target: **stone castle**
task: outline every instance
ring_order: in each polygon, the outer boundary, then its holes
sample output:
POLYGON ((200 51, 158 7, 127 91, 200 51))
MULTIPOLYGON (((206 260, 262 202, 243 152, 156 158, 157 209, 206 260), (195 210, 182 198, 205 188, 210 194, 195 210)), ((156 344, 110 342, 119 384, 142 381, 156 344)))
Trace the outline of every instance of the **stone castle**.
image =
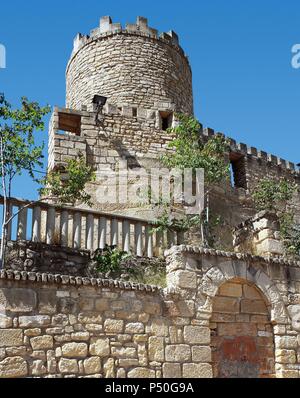
MULTIPOLYGON (((271 377, 300 378, 300 262, 283 259, 276 221, 266 212, 256 214, 250 195, 259 181, 266 176, 300 182, 300 173, 292 163, 230 139, 230 151, 227 155, 232 171, 232 180, 214 188, 211 203, 224 219, 220 234, 222 245, 218 250, 203 248, 200 240, 188 245, 183 236, 167 236, 168 250, 164 252, 167 272, 167 288, 116 280, 88 277, 83 273, 92 251, 107 244, 117 245, 141 257, 152 258, 162 254, 162 237, 150 233, 154 215, 151 207, 129 204, 107 204, 98 200, 104 183, 101 176, 87 186, 94 206, 61 207, 41 201, 18 214, 17 236, 9 230, 10 245, 17 251, 21 266, 0 271, 0 377, 81 377, 152 378, 271 377), (32 233, 29 240, 26 232, 30 221, 32 233)), ((165 131, 176 123, 175 113, 193 114, 192 71, 187 57, 180 46, 177 34, 172 31, 160 34, 149 26, 146 18, 138 17, 136 24, 127 24, 125 28, 108 17, 102 17, 98 28, 92 30, 89 36, 77 35, 66 72, 66 108, 55 108, 51 118, 49 132, 49 170, 61 170, 68 159, 76 159, 80 154, 98 171, 114 171, 119 164, 125 164, 128 170, 148 170, 157 166, 161 155, 167 151, 171 136, 165 131)), ((300 221, 300 198, 296 195, 292 206, 300 221)), ((202 133, 207 140, 216 133, 211 128, 205 128, 202 133)), ((11 206, 20 207, 23 203, 16 199, 11 206)))

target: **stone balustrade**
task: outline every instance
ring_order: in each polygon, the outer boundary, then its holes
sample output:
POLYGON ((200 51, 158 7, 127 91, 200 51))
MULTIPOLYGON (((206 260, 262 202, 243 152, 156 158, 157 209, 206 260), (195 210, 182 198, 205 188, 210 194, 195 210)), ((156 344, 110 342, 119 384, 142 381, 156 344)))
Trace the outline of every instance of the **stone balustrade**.
MULTIPOLYGON (((29 242, 60 246, 63 248, 71 248, 77 250, 85 250, 92 251, 99 248, 102 249, 107 245, 114 245, 127 252, 129 252, 139 257, 149 257, 158 256, 164 248, 171 246, 178 243, 179 236, 176 232, 166 234, 152 233, 153 224, 141 219, 110 214, 79 208, 58 206, 49 204, 41 201, 33 202, 16 199, 10 199, 9 208, 10 214, 18 214, 8 227, 8 241, 29 241, 29 242)), ((3 205, 3 198, 0 198, 0 205, 3 205)))

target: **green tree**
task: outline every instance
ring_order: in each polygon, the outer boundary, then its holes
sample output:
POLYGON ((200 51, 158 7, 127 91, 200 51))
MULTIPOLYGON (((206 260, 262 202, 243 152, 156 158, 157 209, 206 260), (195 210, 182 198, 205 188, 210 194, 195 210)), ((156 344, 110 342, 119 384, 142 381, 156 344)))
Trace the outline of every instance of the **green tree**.
POLYGON ((89 203, 90 197, 85 193, 84 189, 87 182, 93 179, 93 173, 90 167, 86 166, 81 156, 76 160, 68 161, 65 170, 65 177, 61 178, 60 172, 52 172, 42 179, 37 178, 35 169, 43 167, 43 156, 44 142, 40 145, 36 145, 36 133, 44 130, 44 116, 50 112, 50 106, 41 107, 37 102, 30 102, 26 97, 22 97, 20 108, 14 109, 6 100, 4 94, 0 94, 0 165, 1 187, 3 199, 3 216, 1 234, 0 261, 0 266, 3 268, 5 259, 5 250, 7 242, 7 229, 9 224, 20 211, 36 202, 37 201, 33 201, 21 208, 14 214, 9 214, 9 202, 11 198, 12 190, 12 184, 15 177, 27 171, 31 179, 42 184, 43 186, 40 191, 43 195, 47 195, 44 200, 55 198, 61 203, 73 203, 78 199, 89 203))
POLYGON ((194 171, 197 169, 203 169, 205 182, 205 198, 206 204, 204 213, 200 214, 200 219, 201 231, 203 243, 208 245, 209 209, 209 196, 213 185, 219 183, 224 180, 229 178, 229 163, 226 159, 226 154, 230 149, 229 144, 223 135, 217 134, 207 140, 201 135, 202 127, 201 123, 193 117, 183 114, 176 114, 178 122, 177 126, 169 129, 168 132, 174 136, 173 140, 169 143, 168 147, 173 150, 162 157, 162 162, 167 168, 191 169, 194 171))
POLYGON ((279 221, 281 238, 288 253, 298 255, 300 252, 300 226, 295 223, 295 215, 290 205, 292 201, 294 194, 298 192, 299 188, 296 182, 292 182, 284 178, 279 180, 265 178, 259 182, 252 194, 252 198, 256 208, 259 211, 265 210, 273 212, 277 215, 279 221))

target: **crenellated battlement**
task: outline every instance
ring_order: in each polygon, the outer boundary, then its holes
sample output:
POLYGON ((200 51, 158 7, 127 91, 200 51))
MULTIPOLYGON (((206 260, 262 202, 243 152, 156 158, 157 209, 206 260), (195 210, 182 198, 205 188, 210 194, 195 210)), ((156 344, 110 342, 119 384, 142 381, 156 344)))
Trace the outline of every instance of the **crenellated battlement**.
POLYGON ((73 48, 71 59, 75 56, 78 51, 87 44, 99 39, 109 36, 117 34, 129 34, 147 37, 154 39, 159 40, 165 43, 173 46, 179 51, 187 58, 187 57, 180 46, 179 42, 179 38, 177 34, 172 29, 168 32, 163 32, 159 34, 158 30, 148 26, 148 19, 139 15, 135 24, 127 23, 124 29, 120 23, 113 23, 111 16, 104 16, 100 18, 99 27, 91 30, 89 35, 83 35, 79 32, 74 39, 73 48))
MULTIPOLYGON (((296 176, 300 176, 300 171, 296 169, 296 165, 292 162, 283 159, 277 156, 258 149, 243 143, 239 143, 235 140, 229 137, 225 137, 229 140, 231 151, 240 153, 250 158, 254 158, 258 160, 264 161, 264 162, 273 166, 277 166, 283 169, 289 170, 296 176)), ((224 134, 217 132, 210 128, 203 128, 203 135, 210 137, 214 136, 216 134, 221 134, 225 136, 224 134)))

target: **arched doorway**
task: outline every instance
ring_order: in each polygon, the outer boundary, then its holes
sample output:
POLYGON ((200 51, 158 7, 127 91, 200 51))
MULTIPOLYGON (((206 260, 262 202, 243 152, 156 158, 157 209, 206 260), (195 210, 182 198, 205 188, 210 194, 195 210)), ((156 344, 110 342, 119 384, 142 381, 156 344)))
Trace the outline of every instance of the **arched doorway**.
POLYGON ((265 297, 255 286, 251 285, 245 281, 236 279, 232 281, 224 283, 219 289, 217 294, 213 300, 213 312, 210 326, 211 330, 212 360, 213 371, 214 377, 221 378, 256 378, 275 377, 274 343, 273 328, 270 322, 270 312, 265 297))

